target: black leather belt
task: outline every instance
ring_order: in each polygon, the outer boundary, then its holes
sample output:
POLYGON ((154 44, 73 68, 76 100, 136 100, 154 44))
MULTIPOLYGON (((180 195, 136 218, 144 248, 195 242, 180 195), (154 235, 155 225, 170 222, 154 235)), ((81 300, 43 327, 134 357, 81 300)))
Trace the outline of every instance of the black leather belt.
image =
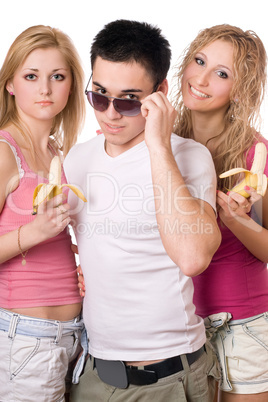
MULTIPOLYGON (((100 379, 108 384, 118 388, 127 388, 129 384, 138 385, 147 385, 155 383, 160 379, 171 375, 183 370, 183 364, 180 356, 174 356, 176 357, 169 358, 161 362, 140 367, 134 366, 127 366, 123 361, 111 361, 94 358, 94 367, 96 366, 100 379)), ((203 353, 205 351, 205 347, 203 345, 200 349, 192 353, 185 354, 189 365, 193 364, 203 353)))

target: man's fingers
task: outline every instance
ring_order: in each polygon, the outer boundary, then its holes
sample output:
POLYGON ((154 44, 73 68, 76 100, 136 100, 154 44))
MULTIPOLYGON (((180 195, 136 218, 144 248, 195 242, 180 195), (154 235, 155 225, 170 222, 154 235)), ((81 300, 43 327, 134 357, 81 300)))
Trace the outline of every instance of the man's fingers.
MULTIPOLYGON (((74 252, 72 253, 78 254, 78 248, 76 244, 71 244, 71 250, 74 252)), ((79 272, 78 269, 79 267, 81 271, 81 267, 79 265, 77 268, 77 272, 79 272)))

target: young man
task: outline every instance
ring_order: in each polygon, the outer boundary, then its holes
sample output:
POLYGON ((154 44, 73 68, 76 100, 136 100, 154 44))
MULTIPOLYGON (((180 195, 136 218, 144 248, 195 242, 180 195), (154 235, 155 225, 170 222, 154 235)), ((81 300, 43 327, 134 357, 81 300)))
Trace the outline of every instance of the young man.
POLYGON ((175 111, 167 99, 168 86, 166 78, 170 63, 171 54, 169 44, 158 29, 147 24, 133 21, 118 20, 110 23, 95 37, 91 50, 92 78, 92 91, 86 90, 88 99, 94 109, 102 134, 86 143, 76 145, 66 158, 65 169, 68 179, 81 187, 88 199, 87 206, 75 205, 76 199, 70 195, 70 204, 74 212, 73 221, 86 288, 84 303, 84 318, 89 340, 89 357, 79 384, 73 387, 71 401, 108 401, 113 394, 113 401, 212 401, 213 382, 210 376, 216 373, 215 361, 210 349, 204 347, 206 339, 203 322, 195 313, 195 308, 192 302, 193 286, 191 277, 201 273, 208 265, 220 242, 220 237, 215 218, 216 179, 212 160, 206 148, 195 142, 172 135, 175 111))

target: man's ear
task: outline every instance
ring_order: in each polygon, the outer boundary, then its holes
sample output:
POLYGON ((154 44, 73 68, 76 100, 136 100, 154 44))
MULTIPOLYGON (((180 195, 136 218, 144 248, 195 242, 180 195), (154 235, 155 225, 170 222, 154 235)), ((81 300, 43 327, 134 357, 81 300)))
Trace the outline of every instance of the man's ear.
POLYGON ((168 83, 167 79, 164 79, 161 84, 160 83, 157 89, 157 91, 161 91, 162 92, 167 96, 168 92, 168 83))

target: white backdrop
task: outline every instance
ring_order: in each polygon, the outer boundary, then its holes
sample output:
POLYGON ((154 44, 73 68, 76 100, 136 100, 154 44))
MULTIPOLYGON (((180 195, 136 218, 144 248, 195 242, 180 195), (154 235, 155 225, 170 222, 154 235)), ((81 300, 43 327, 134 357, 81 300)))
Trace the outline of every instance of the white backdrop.
MULTIPOLYGON (((50 25, 59 28, 69 35, 77 48, 81 58, 87 80, 90 74, 90 56, 89 51, 91 42, 95 35, 106 23, 119 18, 140 20, 158 25, 171 44, 172 52, 172 66, 168 77, 170 82, 173 74, 172 70, 183 50, 201 29, 218 24, 226 23, 238 26, 243 29, 253 30, 260 36, 268 53, 268 20, 266 10, 266 0, 224 0, 220 1, 210 0, 159 0, 59 0, 2 0, 0 8, 1 13, 0 36, 0 66, 9 47, 17 35, 30 26, 40 24, 50 25)), ((87 115, 85 127, 78 141, 83 142, 94 136, 98 127, 91 106, 87 104, 87 115)), ((262 110, 263 123, 262 128, 262 134, 268 139, 268 99, 267 94, 262 110)))

